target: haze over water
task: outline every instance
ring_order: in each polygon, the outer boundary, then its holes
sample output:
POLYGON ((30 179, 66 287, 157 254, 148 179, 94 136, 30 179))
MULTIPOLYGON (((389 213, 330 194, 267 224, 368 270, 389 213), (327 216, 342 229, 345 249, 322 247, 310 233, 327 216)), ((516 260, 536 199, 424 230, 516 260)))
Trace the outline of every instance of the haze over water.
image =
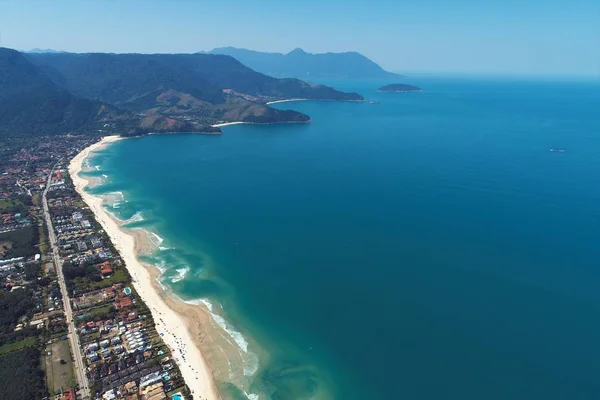
POLYGON ((120 201, 112 211, 122 219, 132 218, 130 225, 152 230, 163 238, 163 250, 150 259, 166 269, 164 283, 186 299, 205 297, 223 306, 231 328, 260 344, 260 368, 246 371, 253 379, 252 392, 274 399, 327 398, 346 399, 591 399, 600 396, 600 246, 600 85, 596 82, 567 82, 429 78, 411 81, 425 90, 421 93, 378 93, 374 90, 384 82, 328 82, 341 89, 356 91, 380 103, 301 102, 276 105, 310 114, 312 125, 226 126, 223 136, 165 135, 117 142, 90 160, 110 182, 93 190, 97 193, 122 191, 128 202, 120 201))

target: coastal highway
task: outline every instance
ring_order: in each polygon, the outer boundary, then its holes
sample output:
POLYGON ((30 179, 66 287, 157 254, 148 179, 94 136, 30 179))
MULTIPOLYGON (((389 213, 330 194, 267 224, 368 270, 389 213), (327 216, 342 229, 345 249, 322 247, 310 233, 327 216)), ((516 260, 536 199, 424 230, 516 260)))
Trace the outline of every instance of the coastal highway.
POLYGON ((59 284, 63 299, 64 309, 68 330, 67 336, 70 344, 74 360, 74 367, 79 387, 80 396, 77 397, 85 400, 90 399, 90 392, 88 380, 85 371, 85 366, 82 355, 79 339, 73 319, 73 315, 66 285, 62 269, 62 259, 60 258, 56 239, 51 219, 47 202, 47 193, 51 184, 51 180, 56 163, 50 173, 48 178, 46 187, 43 193, 43 207, 47 225, 51 247, 59 284))

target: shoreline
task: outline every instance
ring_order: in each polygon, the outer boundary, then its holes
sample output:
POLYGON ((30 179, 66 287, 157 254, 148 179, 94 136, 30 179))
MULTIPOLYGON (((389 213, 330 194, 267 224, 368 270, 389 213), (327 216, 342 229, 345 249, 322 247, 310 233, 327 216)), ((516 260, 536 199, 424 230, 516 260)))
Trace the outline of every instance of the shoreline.
POLYGON ((151 312, 158 332, 163 334, 162 339, 169 348, 194 399, 211 400, 219 400, 212 371, 200 349, 200 344, 193 339, 192 334, 202 342, 205 334, 203 325, 211 317, 199 307, 186 307, 185 303, 175 301, 160 289, 157 279, 159 273, 158 269, 150 270, 139 261, 138 256, 143 246, 139 237, 142 232, 128 232, 121 228, 116 220, 103 207, 104 201, 102 197, 92 195, 84 190, 91 181, 78 175, 83 169, 83 163, 89 156, 91 152, 100 150, 112 143, 123 138, 115 136, 108 136, 79 152, 69 163, 69 172, 75 188, 106 232, 123 259, 132 279, 132 284, 151 312), (189 329, 178 329, 186 325, 189 329))
POLYGON ((221 127, 233 125, 238 125, 242 124, 251 125, 265 125, 286 124, 307 124, 313 122, 310 119, 306 121, 293 121, 271 122, 260 123, 250 122, 244 122, 240 121, 234 122, 218 123, 220 124, 210 125, 213 127, 221 127))
POLYGON ((295 98, 293 99, 289 99, 279 100, 267 102, 264 104, 268 105, 280 103, 290 102, 303 101, 308 101, 312 99, 299 98, 295 98))
POLYGON ((243 122, 239 121, 237 122, 230 122, 222 123, 211 125, 211 127, 222 127, 226 126, 242 124, 246 124, 246 122, 243 122))

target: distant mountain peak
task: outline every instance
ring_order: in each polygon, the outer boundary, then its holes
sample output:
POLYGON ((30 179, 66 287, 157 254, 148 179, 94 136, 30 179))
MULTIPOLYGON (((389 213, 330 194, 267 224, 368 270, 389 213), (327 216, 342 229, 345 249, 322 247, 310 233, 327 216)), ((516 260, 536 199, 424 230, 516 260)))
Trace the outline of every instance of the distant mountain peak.
POLYGON ((34 53, 38 54, 43 53, 62 53, 65 51, 61 51, 52 49, 45 49, 35 48, 25 52, 28 53, 34 53))
POLYGON ((328 53, 309 53, 301 48, 296 48, 286 54, 278 53, 269 53, 233 47, 225 47, 212 49, 208 54, 224 54, 235 58, 243 64, 259 72, 276 77, 293 77, 303 79, 311 78, 334 79, 397 79, 402 76, 384 70, 377 64, 358 52, 328 53))
POLYGON ((288 53, 287 52, 288 57, 290 55, 305 55, 310 54, 306 52, 301 48, 296 48, 294 49, 288 53))

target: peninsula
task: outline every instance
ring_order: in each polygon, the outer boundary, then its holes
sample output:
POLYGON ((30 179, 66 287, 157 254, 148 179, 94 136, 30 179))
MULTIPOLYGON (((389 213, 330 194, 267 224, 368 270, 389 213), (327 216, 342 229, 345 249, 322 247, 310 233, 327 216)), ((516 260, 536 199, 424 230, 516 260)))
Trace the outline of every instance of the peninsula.
POLYGON ((291 78, 278 79, 254 71, 230 56, 206 54, 184 54, 22 53, 12 49, 0 48, 0 133, 9 134, 37 133, 44 134, 94 132, 103 135, 114 133, 131 136, 149 133, 174 132, 195 132, 220 133, 220 129, 212 125, 233 122, 262 123, 309 122, 310 116, 296 111, 272 108, 267 103, 284 100, 297 99, 345 101, 363 101, 363 97, 356 93, 346 93, 327 86, 314 84, 291 78))
POLYGON ((421 88, 414 86, 406 84, 389 84, 379 88, 377 91, 382 92, 421 92, 422 90, 421 88))

